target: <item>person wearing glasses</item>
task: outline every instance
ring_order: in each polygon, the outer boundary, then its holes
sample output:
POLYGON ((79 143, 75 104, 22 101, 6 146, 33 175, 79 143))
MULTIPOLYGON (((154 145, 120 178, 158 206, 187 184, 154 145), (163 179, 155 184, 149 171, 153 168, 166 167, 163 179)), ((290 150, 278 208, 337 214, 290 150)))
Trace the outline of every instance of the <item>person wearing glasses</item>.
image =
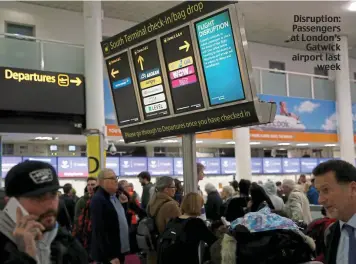
MULTIPOLYGON (((147 209, 149 215, 155 218, 155 223, 159 234, 162 234, 165 229, 167 224, 171 219, 175 219, 181 215, 181 211, 178 202, 174 201, 174 197, 176 190, 175 182, 173 178, 167 176, 163 176, 158 179, 156 183, 156 191, 150 200, 147 209)), ((147 257, 147 264, 157 264, 157 256, 156 252, 150 252, 147 257)))
POLYGON ((123 264, 125 260, 125 255, 130 251, 129 234, 129 227, 130 223, 128 219, 127 209, 128 197, 122 192, 118 192, 118 179, 113 170, 105 168, 98 175, 98 188, 91 201, 90 210, 92 229, 91 258, 99 264, 123 264))

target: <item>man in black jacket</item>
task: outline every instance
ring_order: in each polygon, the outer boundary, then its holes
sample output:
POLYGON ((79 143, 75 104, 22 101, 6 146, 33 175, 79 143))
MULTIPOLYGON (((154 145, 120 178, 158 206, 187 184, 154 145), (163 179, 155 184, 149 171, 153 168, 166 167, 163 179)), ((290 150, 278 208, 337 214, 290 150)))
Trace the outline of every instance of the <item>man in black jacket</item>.
POLYGON ((99 187, 95 194, 92 198, 90 206, 91 221, 92 227, 91 252, 91 256, 96 262, 106 264, 124 264, 125 254, 130 251, 129 236, 129 224, 127 210, 128 197, 122 192, 118 193, 118 180, 113 170, 109 169, 103 169, 98 176, 98 181, 99 187))
POLYGON ((38 161, 25 161, 13 167, 9 172, 5 180, 5 190, 10 199, 4 210, 0 212, 0 263, 11 264, 88 264, 87 254, 77 241, 66 232, 59 227, 56 219, 58 208, 58 196, 57 192, 60 187, 57 174, 55 170, 50 164, 38 161), (16 201, 21 205, 19 206, 14 206, 16 201))

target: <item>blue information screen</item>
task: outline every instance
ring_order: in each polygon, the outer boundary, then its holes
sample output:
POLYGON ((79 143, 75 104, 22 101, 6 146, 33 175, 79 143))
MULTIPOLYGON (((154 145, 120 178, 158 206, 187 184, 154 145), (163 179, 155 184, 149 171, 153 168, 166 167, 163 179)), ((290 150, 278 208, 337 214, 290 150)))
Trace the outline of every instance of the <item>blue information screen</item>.
POLYGON ((318 164, 318 159, 314 158, 302 158, 300 159, 301 167, 301 173, 312 173, 312 171, 318 164))
POLYGON ((296 174, 300 173, 300 160, 297 158, 283 158, 283 173, 286 174, 296 174))
POLYGON ((147 171, 147 158, 141 158, 121 157, 120 160, 120 175, 123 176, 137 176, 140 172, 145 171, 147 171))
POLYGON ((263 159, 261 158, 252 158, 251 161, 251 170, 252 174, 262 174, 263 172, 263 159))
POLYGON ((2 157, 1 161, 2 163, 2 168, 1 166, 2 172, 2 178, 5 178, 6 176, 6 175, 10 169, 19 163, 23 162, 22 161, 22 157, 2 157))
POLYGON ((205 168, 204 173, 207 175, 217 175, 221 174, 220 159, 221 158, 198 158, 197 161, 201 163, 205 168))
POLYGON ((201 59, 210 102, 212 106, 231 102, 245 99, 239 64, 235 44, 230 17, 228 10, 220 13, 195 23, 196 34, 197 36, 201 59), (222 78, 222 76, 228 76, 228 78, 222 78))
POLYGON ((148 170, 152 176, 172 176, 173 174, 173 158, 148 158, 148 170))
POLYGON ((58 176, 61 177, 87 177, 88 175, 88 162, 86 157, 59 157, 58 160, 58 176))
POLYGON ((175 176, 179 176, 183 175, 183 159, 179 157, 175 157, 177 158, 174 158, 174 174, 175 176))
POLYGON ((55 157, 23 157, 23 161, 28 160, 32 160, 46 162, 50 164, 57 170, 57 158, 55 157))
POLYGON ((106 167, 113 170, 117 176, 120 175, 119 164, 119 158, 117 157, 107 157, 106 160, 106 167))
POLYGON ((236 172, 236 162, 235 158, 221 158, 221 173, 224 174, 235 174, 236 172))
POLYGON ((281 174, 282 172, 282 162, 281 158, 264 158, 263 161, 263 172, 266 174, 281 174))

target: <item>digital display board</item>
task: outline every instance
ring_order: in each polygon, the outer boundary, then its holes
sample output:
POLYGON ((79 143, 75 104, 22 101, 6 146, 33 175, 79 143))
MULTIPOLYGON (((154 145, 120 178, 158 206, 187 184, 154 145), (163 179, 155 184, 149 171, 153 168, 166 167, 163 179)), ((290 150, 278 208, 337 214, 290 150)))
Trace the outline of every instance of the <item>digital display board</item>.
POLYGON ((135 91, 129 64, 128 54, 125 52, 110 59, 106 61, 107 65, 108 73, 110 81, 114 104, 116 109, 118 124, 119 126, 132 124, 140 121, 139 111, 138 109, 135 91))
POLYGON ((6 176, 6 175, 10 169, 19 163, 23 162, 22 161, 22 157, 4 157, 4 155, 1 159, 2 165, 1 170, 2 168, 2 178, 5 178, 6 176))
POLYGON ((263 161, 263 173, 266 174, 282 174, 282 159, 280 158, 264 158, 263 161))
POLYGON ((137 47, 132 50, 132 55, 134 62, 136 73, 137 80, 141 97, 143 110, 145 119, 150 119, 157 118, 168 115, 169 111, 168 106, 160 63, 156 39, 147 43, 137 47))
POLYGON ((147 158, 142 158, 136 157, 138 158, 126 157, 120 157, 120 176, 137 176, 140 172, 145 171, 147 171, 147 158))
POLYGON ((175 176, 179 176, 183 175, 183 159, 178 157, 175 157, 174 160, 174 174, 175 176))
POLYGON ((318 160, 318 164, 325 162, 334 158, 319 158, 318 160))
POLYGON ((196 32, 201 59, 210 103, 213 106, 236 101, 245 99, 244 90, 241 77, 240 68, 237 55, 229 11, 224 11, 195 23, 196 32))
POLYGON ((18 111, 25 112, 53 113, 81 115, 85 114, 85 94, 84 79, 83 75, 64 73, 5 67, 0 67, 0 110, 18 111))
POLYGON ((252 174, 263 174, 263 163, 262 158, 251 158, 251 170, 252 174))
POLYGON ((166 157, 163 157, 159 158, 148 158, 148 170, 152 176, 173 176, 174 172, 173 158, 166 157))
POLYGON ((286 174, 299 174, 300 172, 300 159, 298 158, 284 158, 282 159, 283 165, 283 173, 286 174))
POLYGON ((221 158, 221 173, 224 174, 235 174, 236 172, 236 162, 235 158, 221 158))
POLYGON ((86 157, 58 157, 58 167, 57 172, 58 170, 58 176, 63 178, 68 177, 87 177, 88 175, 88 161, 86 157))
POLYGON ((204 106, 195 60, 189 25, 161 37, 162 44, 165 61, 171 92, 175 113, 179 113, 186 112, 203 108, 204 106))
POLYGON ((302 158, 300 159, 301 169, 301 173, 312 173, 312 171, 318 164, 318 159, 316 158, 302 158))
POLYGON ((198 158, 197 161, 201 163, 205 168, 204 173, 207 175, 217 175, 221 174, 220 158, 198 158))
POLYGON ((23 157, 23 161, 28 160, 32 160, 46 162, 50 164, 57 170, 57 158, 55 157, 23 157))
POLYGON ((113 170, 118 177, 120 175, 119 164, 119 158, 117 157, 107 157, 106 160, 106 167, 113 170))

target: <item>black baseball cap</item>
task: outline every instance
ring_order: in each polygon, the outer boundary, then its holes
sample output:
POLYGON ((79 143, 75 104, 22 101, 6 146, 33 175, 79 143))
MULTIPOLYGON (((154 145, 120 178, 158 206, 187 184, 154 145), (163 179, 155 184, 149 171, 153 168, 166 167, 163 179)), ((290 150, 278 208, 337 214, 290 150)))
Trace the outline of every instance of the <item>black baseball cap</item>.
POLYGON ((12 197, 30 197, 39 196, 49 192, 57 191, 58 189, 62 188, 59 184, 59 180, 56 171, 53 166, 48 163, 40 161, 33 161, 27 160, 20 163, 11 168, 7 174, 5 180, 5 191, 7 196, 12 197))

